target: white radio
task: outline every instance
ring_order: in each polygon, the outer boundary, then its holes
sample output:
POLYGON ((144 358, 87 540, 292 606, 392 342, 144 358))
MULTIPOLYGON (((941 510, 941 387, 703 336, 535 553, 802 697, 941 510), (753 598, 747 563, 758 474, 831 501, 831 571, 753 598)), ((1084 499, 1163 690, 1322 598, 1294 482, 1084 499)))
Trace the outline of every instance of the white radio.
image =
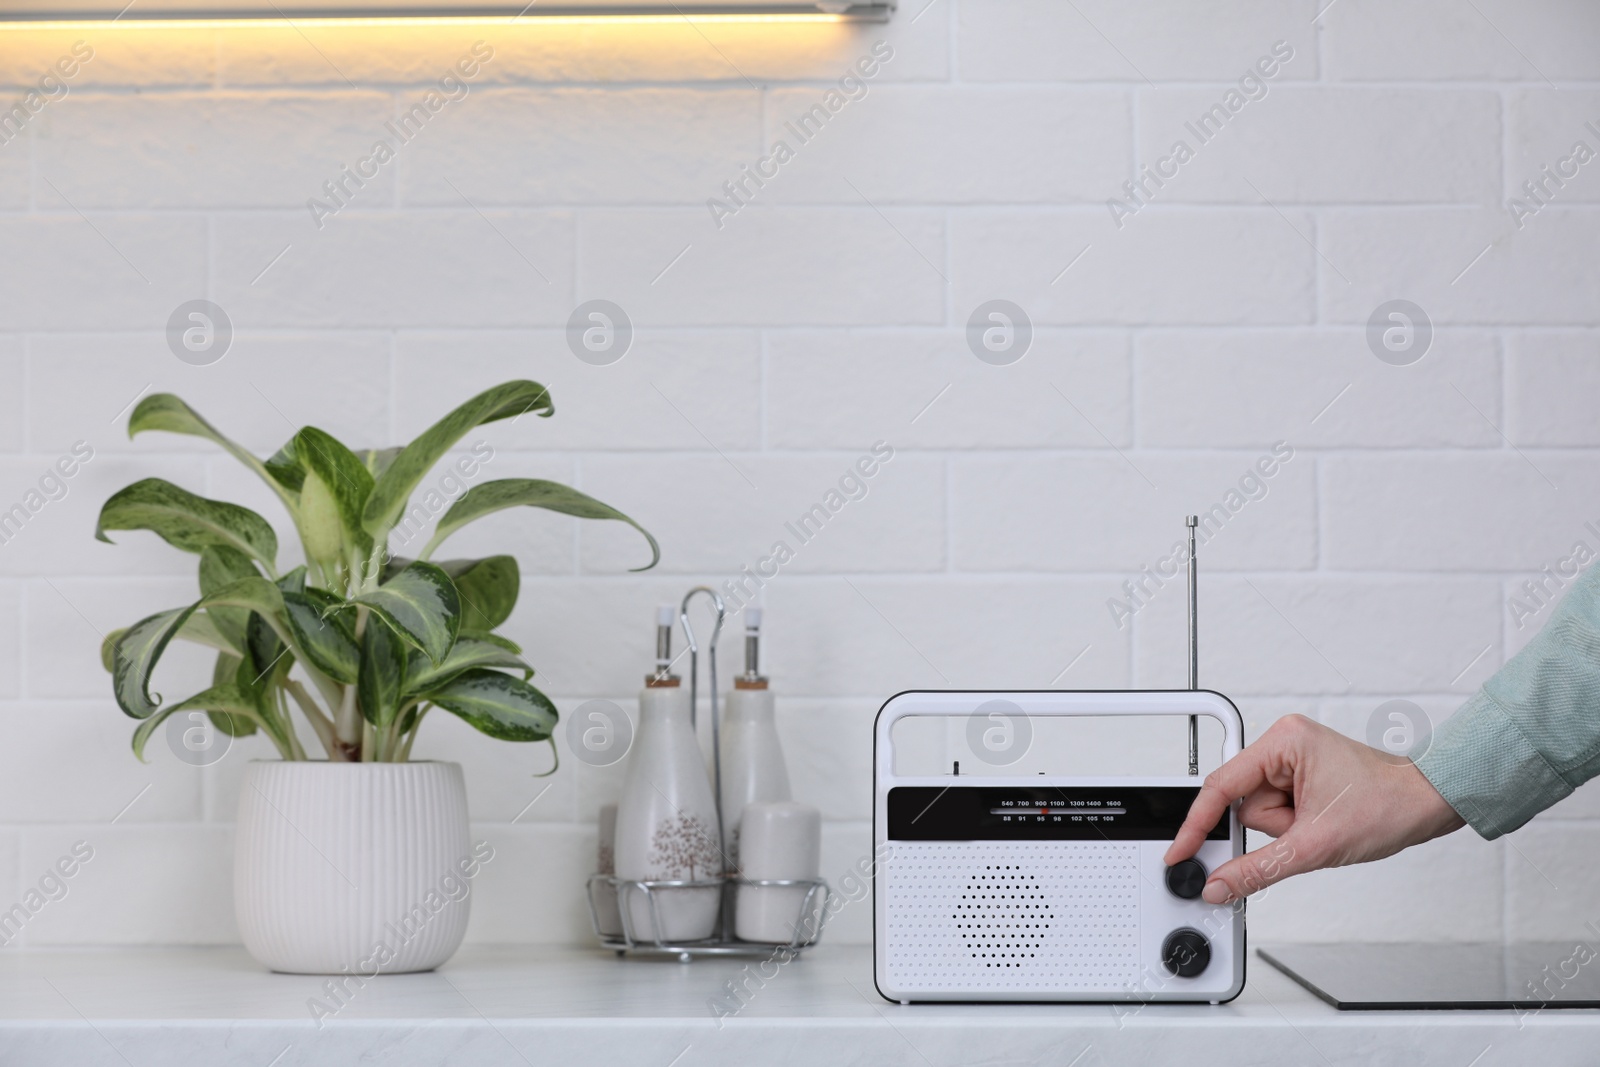
POLYGON ((1165 691, 922 691, 897 694, 880 709, 875 725, 874 890, 875 984, 892 1001, 1223 1002, 1238 996, 1244 985, 1246 954, 1243 904, 1211 906, 1199 898, 1208 872, 1243 852, 1244 835, 1232 808, 1193 858, 1168 868, 1162 859, 1198 791, 1198 719, 1209 716, 1222 726, 1222 759, 1242 749, 1242 718, 1226 696, 1196 689, 1194 521, 1190 516, 1189 586, 1190 690, 1165 691), (1167 777, 1008 776, 959 774, 901 776, 896 773, 895 725, 919 716, 1016 719, 1024 724, 1058 717, 1189 716, 1189 775, 1167 777))

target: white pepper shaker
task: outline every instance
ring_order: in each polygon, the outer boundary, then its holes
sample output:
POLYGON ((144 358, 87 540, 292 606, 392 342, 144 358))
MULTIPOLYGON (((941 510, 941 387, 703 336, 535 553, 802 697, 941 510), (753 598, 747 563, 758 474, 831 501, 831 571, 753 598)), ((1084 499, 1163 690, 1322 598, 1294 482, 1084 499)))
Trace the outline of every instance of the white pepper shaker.
MULTIPOLYGON (((815 880, 820 870, 820 811, 810 806, 790 801, 759 801, 745 806, 740 829, 740 868, 743 880, 815 880)), ((741 940, 785 945, 795 939, 798 925, 802 942, 814 938, 820 917, 821 892, 813 896, 811 914, 802 915, 809 887, 788 887, 740 885, 736 897, 735 934, 741 940)))

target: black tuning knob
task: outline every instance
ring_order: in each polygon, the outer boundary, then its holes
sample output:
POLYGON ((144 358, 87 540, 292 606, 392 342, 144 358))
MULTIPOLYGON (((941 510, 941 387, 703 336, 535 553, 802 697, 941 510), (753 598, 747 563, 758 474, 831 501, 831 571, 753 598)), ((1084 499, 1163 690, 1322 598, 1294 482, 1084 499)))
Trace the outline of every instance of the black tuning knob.
POLYGON ((1206 868, 1197 860, 1192 858, 1181 861, 1167 868, 1165 876, 1166 885, 1170 892, 1179 898, 1190 900, 1199 898, 1207 878, 1206 868))
POLYGON ((1161 959, 1164 967, 1174 976, 1188 978, 1198 977, 1209 965, 1211 955, 1208 940, 1199 932, 1190 928, 1182 928, 1169 934, 1162 946, 1161 959))

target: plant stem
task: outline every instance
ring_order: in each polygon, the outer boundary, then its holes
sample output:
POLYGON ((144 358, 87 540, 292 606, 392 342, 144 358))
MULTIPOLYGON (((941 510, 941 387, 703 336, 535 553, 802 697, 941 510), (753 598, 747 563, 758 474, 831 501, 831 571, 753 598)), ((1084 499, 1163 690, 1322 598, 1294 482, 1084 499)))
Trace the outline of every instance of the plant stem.
POLYGON ((298 664, 311 680, 326 705, 330 708, 338 708, 343 700, 345 687, 326 675, 304 660, 299 660, 298 664))
POLYGON ((330 760, 337 760, 339 747, 332 721, 314 701, 309 693, 299 681, 290 679, 284 683, 289 694, 300 708, 316 734, 330 760))
POLYGON ((357 701, 357 687, 353 685, 345 686, 343 695, 335 717, 335 739, 341 753, 339 758, 345 761, 354 761, 359 759, 362 721, 357 701))
POLYGON ((404 714, 403 706, 394 719, 382 732, 382 738, 380 752, 380 759, 392 762, 397 762, 401 760, 399 753, 400 745, 402 738, 400 727, 404 714))
POLYGON ((284 736, 279 733, 271 731, 266 731, 273 742, 282 760, 287 761, 292 761, 296 759, 292 746, 288 745, 284 736))
POLYGON ((289 744, 290 754, 289 759, 303 761, 308 758, 303 746, 299 742, 292 717, 289 713, 284 688, 275 687, 273 697, 274 704, 285 736, 289 744))
POLYGON ((374 546, 363 571, 359 576, 359 591, 363 593, 372 591, 380 586, 384 562, 388 555, 386 536, 383 540, 375 540, 374 546))
POLYGON ((360 762, 373 762, 378 760, 378 747, 376 734, 371 724, 363 721, 360 762))
MULTIPOLYGON (((345 754, 343 758, 349 760, 362 758, 364 722, 358 703, 358 686, 352 684, 345 686, 335 718, 335 729, 338 742, 345 754)), ((358 606, 354 632, 356 642, 359 648, 363 637, 369 613, 367 608, 358 606)))
POLYGON ((399 747, 396 759, 401 762, 409 761, 412 748, 425 715, 432 705, 424 704, 418 710, 411 729, 399 747))

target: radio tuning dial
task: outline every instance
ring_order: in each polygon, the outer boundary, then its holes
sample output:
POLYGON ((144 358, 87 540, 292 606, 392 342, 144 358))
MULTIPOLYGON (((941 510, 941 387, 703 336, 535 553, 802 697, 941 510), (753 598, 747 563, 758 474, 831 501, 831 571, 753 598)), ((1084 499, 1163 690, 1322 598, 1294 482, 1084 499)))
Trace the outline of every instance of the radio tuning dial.
POLYGON ((1169 934, 1162 946, 1161 960, 1167 971, 1177 977, 1194 978, 1204 972, 1209 964, 1211 955, 1208 940, 1199 932, 1190 928, 1182 928, 1169 934))
POLYGON ((1172 894, 1182 899, 1193 900, 1200 897, 1207 878, 1206 868, 1197 860, 1192 858, 1181 861, 1167 868, 1165 878, 1167 887, 1172 894))

